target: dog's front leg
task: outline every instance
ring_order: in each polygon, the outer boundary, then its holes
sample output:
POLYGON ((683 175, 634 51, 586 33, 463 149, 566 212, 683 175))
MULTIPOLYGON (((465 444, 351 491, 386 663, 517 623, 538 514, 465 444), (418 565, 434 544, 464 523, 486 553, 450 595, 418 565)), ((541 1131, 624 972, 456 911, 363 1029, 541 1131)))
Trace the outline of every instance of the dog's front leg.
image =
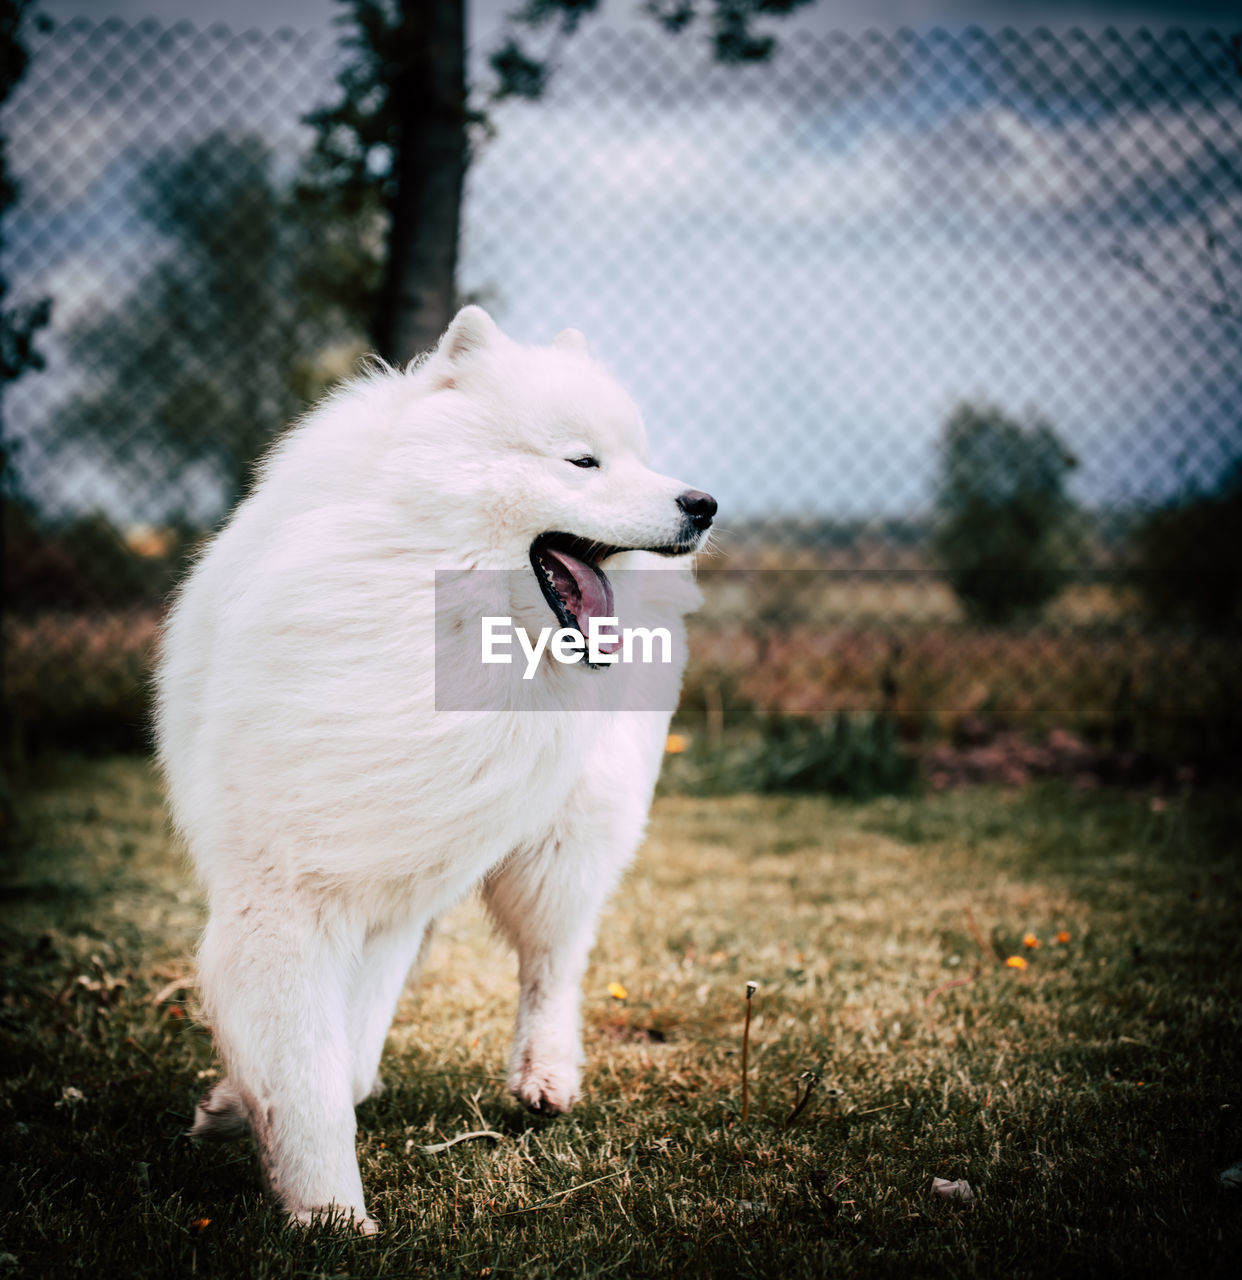
POLYGON ((516 949, 519 959, 520 999, 508 1079, 509 1088, 530 1110, 551 1116, 569 1110, 578 1095, 582 1059, 579 1019, 580 985, 606 890, 583 874, 585 860, 570 853, 559 841, 551 840, 536 850, 519 852, 485 883, 484 898, 501 932, 516 949))
POLYGON ((569 1110, 578 1095, 581 1071, 580 988, 602 908, 641 840, 663 745, 667 717, 636 713, 627 731, 612 737, 590 757, 560 819, 539 843, 517 851, 484 881, 483 897, 501 933, 518 951, 520 998, 508 1080, 510 1090, 535 1113, 554 1115, 569 1110), (625 777, 626 786, 616 786, 617 776, 625 777))

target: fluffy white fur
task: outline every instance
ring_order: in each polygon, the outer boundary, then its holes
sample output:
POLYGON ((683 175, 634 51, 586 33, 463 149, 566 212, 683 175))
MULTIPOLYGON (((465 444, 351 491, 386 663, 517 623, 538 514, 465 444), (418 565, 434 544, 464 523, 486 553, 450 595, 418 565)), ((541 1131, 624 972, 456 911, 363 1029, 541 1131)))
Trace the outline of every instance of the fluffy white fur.
MULTIPOLYGON (((158 673, 158 743, 173 813, 208 891, 210 915, 200 951, 201 992, 227 1076, 200 1103, 193 1132, 201 1138, 253 1133, 268 1188, 296 1222, 337 1214, 372 1232, 355 1155, 355 1105, 379 1088, 378 1063, 396 1003, 435 917, 476 884, 519 958, 521 994, 508 1084, 529 1107, 554 1114, 574 1103, 580 1076, 579 986, 601 908, 641 837, 663 749, 668 713, 580 710, 615 672, 544 663, 534 682, 520 681, 521 666, 495 669, 503 711, 434 711, 434 571, 496 568, 520 573, 470 575, 494 612, 540 627, 554 623, 527 558, 533 538, 553 529, 627 547, 670 546, 687 532, 677 498, 686 486, 648 469, 640 414, 572 330, 544 349, 512 343, 478 307, 463 310, 431 357, 403 373, 384 369, 345 386, 284 437, 264 463, 259 481, 188 577, 166 624, 158 673), (603 460, 600 469, 579 469, 565 461, 589 453, 603 460)), ((697 602, 688 562, 631 550, 607 565, 672 569, 644 576, 646 618, 680 631, 682 615, 697 602)))

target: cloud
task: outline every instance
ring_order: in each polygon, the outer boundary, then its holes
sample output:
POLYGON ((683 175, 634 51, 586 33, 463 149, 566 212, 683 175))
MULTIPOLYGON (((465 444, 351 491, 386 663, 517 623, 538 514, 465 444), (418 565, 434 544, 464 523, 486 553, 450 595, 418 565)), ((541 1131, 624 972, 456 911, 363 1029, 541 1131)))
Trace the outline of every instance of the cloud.
POLYGON ((1242 393, 1229 335, 1203 329, 1203 316, 1159 293, 1112 253, 1120 241, 1144 247, 1179 280, 1211 284, 1199 220, 1236 232, 1242 192, 1229 167, 1229 138, 1242 130, 1240 104, 1208 94, 1133 96, 1126 110, 1080 96, 1009 101, 896 58, 889 95, 838 92, 826 107, 808 90, 799 103, 757 81, 752 95, 712 94, 649 108, 575 80, 553 104, 521 105, 498 116, 499 139, 472 171, 464 246, 467 281, 494 286, 506 320, 522 338, 542 340, 564 324, 579 324, 632 385, 650 414, 659 465, 714 490, 732 512, 896 513, 928 505, 939 427, 957 401, 972 398, 1049 416, 1084 461, 1075 482, 1084 501, 1125 503, 1173 484, 1175 451, 1214 457, 1215 405, 1242 393))
MULTIPOLYGON (((658 466, 715 492, 730 513, 899 514, 928 504, 939 426, 959 398, 1046 413, 1084 461, 1075 481, 1086 500, 1115 503, 1172 483, 1177 449, 1207 459, 1228 405, 1242 400, 1240 336, 1117 261, 1116 245, 1141 254, 1170 286, 1216 287, 1202 232, 1206 217, 1238 255, 1242 197, 1234 165, 1242 106, 1220 88, 1219 43, 993 38, 865 37, 783 45, 776 65, 735 72, 702 65, 671 40, 574 42, 547 102, 498 107, 496 140, 482 145, 467 179, 461 286, 489 293, 514 336, 540 342, 573 323, 633 388, 648 411, 658 466)), ((256 129, 291 152, 305 139, 297 114, 330 91, 330 48, 224 37, 152 32, 140 38, 115 31, 111 50, 64 31, 53 38, 9 114, 15 166, 26 183, 23 208, 11 223, 15 284, 53 289, 58 323, 119 291, 153 249, 133 210, 131 176, 160 147, 228 124, 256 129)), ((62 369, 13 390, 12 417, 37 418, 36 386, 52 388, 62 369)))

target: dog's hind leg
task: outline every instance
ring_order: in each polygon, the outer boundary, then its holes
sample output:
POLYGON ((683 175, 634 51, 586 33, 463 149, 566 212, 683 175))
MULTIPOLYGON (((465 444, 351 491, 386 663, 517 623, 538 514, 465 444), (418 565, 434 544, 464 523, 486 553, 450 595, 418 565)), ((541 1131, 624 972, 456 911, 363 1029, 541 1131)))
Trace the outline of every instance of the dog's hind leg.
POLYGON ((244 1136, 249 1132, 249 1124, 245 1102, 231 1080, 227 1078, 218 1082, 205 1092, 196 1107, 194 1122, 188 1133, 190 1137, 198 1141, 223 1141, 244 1136))
POLYGON ((535 1113, 556 1114, 568 1110, 577 1097, 581 1073, 580 988, 601 909, 635 850, 642 835, 668 719, 649 715, 631 727, 634 732, 614 738, 591 753, 558 821, 539 844, 517 851, 484 881, 483 896, 498 928, 518 952, 521 992, 508 1080, 510 1090, 535 1113), (625 778, 627 786, 616 787, 617 777, 625 778))
POLYGON ((267 1187, 296 1223, 342 1218, 368 1234, 376 1229, 366 1212, 355 1150, 352 1055, 346 1005, 362 942, 345 920, 326 911, 322 901, 304 903, 290 885, 275 885, 263 903, 233 909, 230 903, 214 903, 199 958, 205 1005, 228 1077, 230 1096, 244 1105, 267 1187))
POLYGON ((394 1016, 397 1003, 406 985, 424 961, 434 922, 419 922, 374 933, 366 939, 354 984, 350 1015, 353 1071, 353 1095, 355 1104, 378 1094, 384 1089, 379 1067, 385 1041, 394 1016))

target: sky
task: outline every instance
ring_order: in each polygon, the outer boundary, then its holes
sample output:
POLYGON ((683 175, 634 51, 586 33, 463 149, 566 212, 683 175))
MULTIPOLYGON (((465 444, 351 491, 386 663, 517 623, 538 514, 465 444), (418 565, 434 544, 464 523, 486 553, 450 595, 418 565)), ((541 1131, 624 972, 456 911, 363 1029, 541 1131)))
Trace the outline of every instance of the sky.
MULTIPOLYGON (((610 58, 607 27, 628 31, 630 6, 613 2, 566 65, 547 101, 496 108, 497 139, 481 146, 470 174, 463 239, 461 287, 482 296, 511 334, 541 342, 566 325, 581 327, 646 410, 657 466, 719 496, 723 509, 743 515, 881 516, 927 510, 939 429, 955 404, 968 399, 1051 420, 1081 462, 1073 482, 1084 503, 1111 507, 1166 496, 1187 480, 1207 483, 1239 440, 1235 404, 1242 401, 1242 332, 1164 294, 1118 263, 1117 251, 1143 255, 1169 287, 1214 289, 1198 217, 1207 217, 1224 244, 1242 252, 1242 193, 1222 178, 1242 139, 1242 95, 1224 96, 1202 115, 1184 111, 1175 64, 1117 54, 1126 69, 1100 92, 1062 87, 1039 101, 1014 88, 1004 102, 962 60, 949 79, 901 80, 899 62, 870 70, 872 90, 848 88, 861 43, 837 62, 800 61, 792 39, 776 71, 760 69, 749 83, 729 71, 712 92, 686 80, 684 49, 653 38, 641 67, 610 58), (628 101, 620 88, 658 65, 669 101, 628 101)), ((12 150, 29 198, 54 220, 123 185, 145 116, 96 108, 83 117, 47 118, 12 150)), ((904 3, 900 0, 821 4, 798 17, 808 31, 932 24, 1145 23, 1157 31, 1226 14, 1226 5, 904 3)), ((330 49, 332 3, 288 0, 44 0, 53 17, 191 18, 200 30, 217 21, 240 28, 316 30, 330 49)), ((124 274, 109 276, 141 229, 110 227, 116 253, 64 259, 45 286, 58 300, 58 322, 125 288, 124 274)), ((281 68, 261 67, 224 111, 235 128, 257 119, 287 85, 281 68)), ((73 480, 122 520, 137 514, 122 477, 73 480)), ((471 45, 486 50, 515 0, 471 7, 471 45)))
MULTIPOLYGON (((818 30, 894 29, 904 26, 980 23, 1000 25, 1079 24, 1219 25, 1237 21, 1237 4, 1229 0, 964 0, 821 0, 787 20, 791 27, 818 30)), ((285 25, 302 30, 328 25, 341 6, 333 0, 41 0, 42 10, 60 21, 81 15, 97 20, 114 15, 132 22, 151 16, 163 22, 189 20, 202 27, 219 21, 240 31, 252 27, 270 31, 285 25)), ((471 44, 486 44, 503 28, 505 15, 520 7, 520 0, 466 0, 471 44)), ((598 20, 621 26, 646 22, 639 14, 639 0, 602 0, 598 20)), ((774 30, 787 29, 784 22, 772 24, 774 30)))

